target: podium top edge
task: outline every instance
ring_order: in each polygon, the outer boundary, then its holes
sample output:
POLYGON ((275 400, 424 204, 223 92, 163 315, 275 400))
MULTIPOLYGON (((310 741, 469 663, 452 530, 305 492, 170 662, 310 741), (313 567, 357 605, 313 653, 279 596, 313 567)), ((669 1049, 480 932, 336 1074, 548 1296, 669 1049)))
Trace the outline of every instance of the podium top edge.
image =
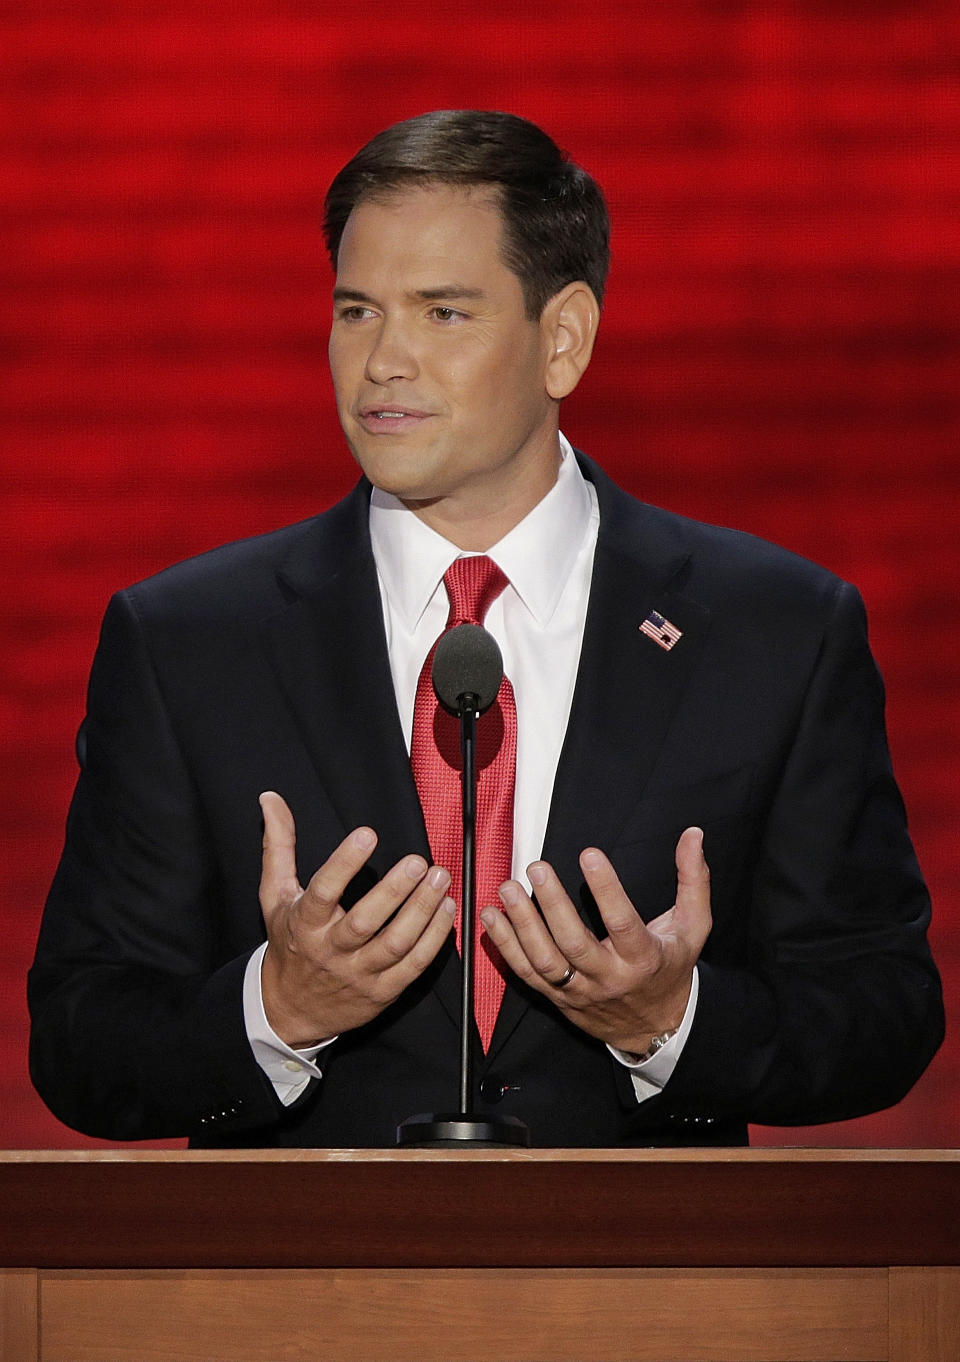
POLYGON ((0 1166, 31 1164, 177 1164, 234 1163, 257 1164, 285 1163, 300 1164, 455 1163, 462 1162, 540 1164, 713 1164, 732 1163, 750 1165, 793 1163, 842 1164, 941 1164, 960 1163, 960 1148, 830 1148, 789 1146, 754 1148, 665 1148, 631 1149, 611 1148, 503 1149, 290 1149, 164 1150, 131 1148, 103 1149, 22 1149, 0 1150, 0 1166))

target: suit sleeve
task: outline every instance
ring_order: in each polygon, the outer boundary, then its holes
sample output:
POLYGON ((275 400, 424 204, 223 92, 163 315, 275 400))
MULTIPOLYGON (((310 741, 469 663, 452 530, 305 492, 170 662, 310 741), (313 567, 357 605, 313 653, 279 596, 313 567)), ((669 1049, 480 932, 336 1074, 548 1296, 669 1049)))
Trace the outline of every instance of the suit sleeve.
POLYGON ((171 727, 131 598, 115 597, 107 613, 90 681, 87 716, 78 741, 81 772, 69 815, 65 848, 46 907, 29 985, 32 1078, 42 1097, 63 1122, 90 1135, 123 1140, 247 1132, 278 1120, 281 1109, 246 1040, 242 1008, 243 975, 250 950, 225 959, 216 923, 223 918, 224 890, 204 811, 171 727))
POLYGON ((767 800, 735 904, 718 903, 719 911, 745 922, 746 960, 709 941, 700 964, 700 997, 691 1036, 664 1094, 646 1104, 642 1119, 682 1123, 735 1117, 750 1122, 790 1125, 842 1120, 886 1107, 900 1100, 927 1065, 944 1035, 940 983, 926 943, 930 904, 908 834, 904 807, 893 777, 884 726, 882 683, 869 650, 862 601, 853 587, 840 582, 797 723, 767 800))

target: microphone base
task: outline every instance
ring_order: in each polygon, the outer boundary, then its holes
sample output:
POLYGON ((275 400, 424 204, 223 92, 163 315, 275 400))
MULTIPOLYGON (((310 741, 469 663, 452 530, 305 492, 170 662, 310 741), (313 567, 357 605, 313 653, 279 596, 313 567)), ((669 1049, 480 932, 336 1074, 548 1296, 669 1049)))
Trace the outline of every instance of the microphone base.
POLYGON ((461 1148, 465 1146, 480 1147, 530 1147, 529 1131, 525 1123, 514 1117, 482 1118, 461 1113, 451 1114, 419 1114, 406 1119, 397 1128, 397 1146, 403 1148, 461 1148))

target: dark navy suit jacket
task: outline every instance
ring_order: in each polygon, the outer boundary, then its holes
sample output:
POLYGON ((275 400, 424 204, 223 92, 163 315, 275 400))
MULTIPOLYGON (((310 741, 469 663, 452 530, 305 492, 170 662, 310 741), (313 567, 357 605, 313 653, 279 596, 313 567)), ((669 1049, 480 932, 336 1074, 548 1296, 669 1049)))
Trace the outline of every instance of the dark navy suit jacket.
MULTIPOLYGON (((674 844, 688 824, 704 827, 715 923, 700 963, 700 997, 692 1034, 663 1094, 638 1106, 627 1071, 539 997, 510 982, 488 1057, 479 1056, 479 1110, 522 1117, 538 1146, 742 1143, 748 1122, 807 1123, 851 1117, 899 1100, 928 1062, 942 1038, 941 988, 925 942, 929 907, 888 760, 881 683, 869 652, 859 594, 827 571, 756 538, 695 523, 634 501, 585 459, 602 514, 582 656, 543 851, 590 922, 600 927, 576 859, 586 844, 606 849, 640 912, 649 920, 671 906, 675 891, 674 844), (683 632, 668 652, 638 629, 653 608, 683 632)), ((61 864, 48 902, 30 982, 33 1080, 60 1119, 91 1134, 124 1139, 189 1135, 197 1145, 392 1145, 396 1124, 412 1113, 456 1108, 459 960, 450 942, 430 970, 376 1021, 340 1039, 323 1058, 324 1078, 285 1110, 251 1054, 242 1019, 242 973, 264 933, 258 901, 261 790, 281 791, 296 816, 300 874, 304 883, 350 828, 368 823, 381 837, 369 867, 351 886, 350 902, 406 852, 430 852, 396 710, 367 521, 369 487, 362 482, 342 503, 310 521, 191 560, 117 595, 109 607, 91 679, 82 764, 61 864)))

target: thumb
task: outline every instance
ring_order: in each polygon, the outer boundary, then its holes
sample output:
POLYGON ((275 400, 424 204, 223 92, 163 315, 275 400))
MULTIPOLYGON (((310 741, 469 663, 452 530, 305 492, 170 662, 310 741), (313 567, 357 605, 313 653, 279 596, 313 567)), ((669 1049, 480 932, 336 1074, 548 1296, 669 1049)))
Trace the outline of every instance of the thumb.
POLYGON ((682 937, 698 943, 697 950, 706 939, 712 924, 710 890, 710 872, 703 854, 703 831, 697 827, 689 827, 681 835, 676 848, 677 894, 673 915, 674 927, 682 937))
POLYGON ((259 894, 261 907, 267 926, 280 903, 292 901, 302 890, 298 880, 295 854, 296 834, 294 818, 284 799, 277 792, 269 791, 261 794, 259 800, 264 822, 262 866, 259 894))

